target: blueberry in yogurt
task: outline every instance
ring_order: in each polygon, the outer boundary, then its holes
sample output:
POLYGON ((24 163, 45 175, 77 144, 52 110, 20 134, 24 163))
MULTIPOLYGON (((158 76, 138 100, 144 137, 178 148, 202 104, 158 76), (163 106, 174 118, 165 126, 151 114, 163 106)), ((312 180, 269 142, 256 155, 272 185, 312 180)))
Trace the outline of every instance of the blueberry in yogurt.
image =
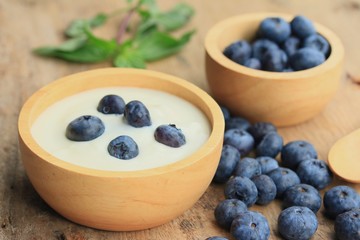
POLYGON ((129 102, 125 105, 124 116, 129 125, 130 125, 137 128, 148 126, 152 125, 151 124, 151 119, 150 114, 148 110, 144 104, 141 101, 135 100, 129 102))
POLYGON ((75 119, 69 123, 66 129, 66 133, 65 134, 68 139, 74 141, 89 141, 94 139, 102 135, 105 130, 105 126, 100 118, 90 115, 84 115, 75 119))
POLYGON ((119 159, 126 160, 128 160, 136 157, 139 153, 139 149, 137 143, 129 136, 125 135, 121 135, 112 140, 108 145, 108 151, 110 155, 119 159))
POLYGON ((98 111, 105 114, 123 114, 124 112, 125 107, 125 103, 122 97, 112 94, 111 94, 104 96, 99 102, 97 108, 98 111))
POLYGON ((161 125, 156 128, 154 133, 154 137, 156 141, 165 145, 176 148, 180 147, 186 143, 186 141, 185 136, 181 130, 182 129, 177 128, 175 124, 167 124, 169 125, 163 124, 165 125, 161 125))

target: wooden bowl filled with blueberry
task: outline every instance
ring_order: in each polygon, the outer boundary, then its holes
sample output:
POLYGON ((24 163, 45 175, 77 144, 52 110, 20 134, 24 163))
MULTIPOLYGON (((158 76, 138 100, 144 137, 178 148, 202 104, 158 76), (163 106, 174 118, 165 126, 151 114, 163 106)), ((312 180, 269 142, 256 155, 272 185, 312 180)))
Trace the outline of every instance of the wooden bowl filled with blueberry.
POLYGON ((86 226, 105 230, 124 231, 146 229, 163 224, 175 218, 191 207, 202 195, 210 184, 219 162, 223 142, 224 120, 220 107, 207 93, 189 82, 167 74, 146 70, 107 68, 78 73, 56 80, 33 94, 25 103, 20 113, 18 124, 21 157, 28 176, 35 189, 48 205, 67 219, 86 226))
POLYGON ((218 102, 228 108, 233 114, 242 116, 254 122, 262 121, 271 122, 278 126, 285 126, 297 124, 312 118, 323 109, 337 91, 341 76, 344 59, 344 48, 339 38, 328 28, 302 15, 291 15, 276 13, 250 13, 228 18, 218 23, 209 30, 205 38, 206 60, 206 75, 211 93, 218 102))

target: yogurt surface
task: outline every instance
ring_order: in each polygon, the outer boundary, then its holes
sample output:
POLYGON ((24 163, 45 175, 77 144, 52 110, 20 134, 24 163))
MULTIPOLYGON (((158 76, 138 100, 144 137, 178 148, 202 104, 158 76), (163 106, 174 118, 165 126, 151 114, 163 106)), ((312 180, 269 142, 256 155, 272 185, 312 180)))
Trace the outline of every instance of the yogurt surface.
POLYGON ((31 133, 39 145, 45 150, 61 160, 84 167, 101 170, 122 171, 130 171, 148 169, 166 165, 182 159, 190 155, 202 146, 210 136, 210 124, 204 113, 190 102, 176 96, 161 91, 149 89, 125 87, 109 87, 90 90, 68 97, 57 102, 44 111, 36 120, 31 129, 31 133), (97 106, 102 97, 109 94, 115 94, 121 96, 126 103, 132 100, 141 100, 151 113, 152 126, 137 128, 128 125, 122 114, 104 114, 97 111, 97 106), (99 117, 105 125, 105 132, 99 137, 93 140, 85 142, 75 142, 66 138, 65 131, 69 122, 82 115, 93 115, 99 117), (139 156, 129 160, 122 160, 111 156, 107 150, 108 143, 119 135, 127 135, 133 138, 139 147, 139 156), (154 130, 161 124, 174 124, 181 129, 186 138, 186 144, 178 148, 173 148, 157 142, 154 138, 154 130))

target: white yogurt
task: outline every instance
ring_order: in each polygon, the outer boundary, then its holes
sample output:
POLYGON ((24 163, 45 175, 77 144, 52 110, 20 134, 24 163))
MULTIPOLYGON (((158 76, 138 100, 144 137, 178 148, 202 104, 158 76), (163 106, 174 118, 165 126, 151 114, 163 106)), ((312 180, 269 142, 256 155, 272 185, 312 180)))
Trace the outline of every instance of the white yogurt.
POLYGON ((120 87, 102 88, 86 91, 66 98, 54 104, 44 111, 36 120, 31 129, 31 133, 39 145, 45 150, 61 160, 77 165, 93 169, 119 171, 130 171, 148 169, 166 165, 182 159, 190 155, 202 146, 208 138, 211 130, 210 125, 204 113, 191 103, 176 96, 160 91, 140 88, 120 87), (151 126, 139 128, 135 128, 127 124, 122 115, 104 114, 97 111, 97 105, 101 98, 109 94, 115 94, 121 96, 126 103, 132 100, 141 100, 149 110, 152 122, 151 126), (85 142, 77 142, 66 139, 65 132, 68 123, 82 115, 91 115, 98 116, 103 122, 105 126, 105 132, 99 137, 93 140, 85 142), (135 140, 139 148, 139 156, 129 160, 123 160, 110 156, 107 150, 108 143, 119 135, 129 135, 135 140), (178 148, 172 148, 157 142, 154 138, 154 130, 161 124, 174 124, 181 129, 186 138, 186 144, 178 148))

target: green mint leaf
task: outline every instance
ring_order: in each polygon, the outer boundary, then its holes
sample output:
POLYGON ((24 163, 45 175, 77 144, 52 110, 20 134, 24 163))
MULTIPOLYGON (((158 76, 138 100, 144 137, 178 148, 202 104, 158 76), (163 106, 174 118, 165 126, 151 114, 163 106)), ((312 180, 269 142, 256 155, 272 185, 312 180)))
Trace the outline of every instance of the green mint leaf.
POLYGON ((65 35, 68 37, 77 37, 85 34, 85 30, 83 29, 89 28, 93 28, 98 27, 102 25, 107 21, 108 17, 109 16, 103 13, 99 13, 94 17, 90 19, 80 19, 72 21, 65 31, 65 35))
POLYGON ((113 65, 117 67, 132 68, 146 68, 145 62, 142 56, 133 46, 133 42, 131 41, 127 41, 121 45, 120 50, 118 54, 114 59, 113 61, 113 65))
POLYGON ((141 53, 145 61, 153 61, 169 56, 178 52, 183 48, 186 43, 188 43, 195 31, 191 31, 184 33, 181 37, 177 39, 165 32, 153 31, 153 32, 143 37, 137 42, 138 46, 137 50, 141 53))
POLYGON ((53 53, 57 51, 70 52, 74 51, 82 46, 86 43, 87 39, 87 37, 85 36, 81 36, 79 37, 70 39, 62 43, 61 45, 54 47, 51 46, 45 47, 36 48, 34 51, 36 54, 44 56, 52 56, 53 53))

